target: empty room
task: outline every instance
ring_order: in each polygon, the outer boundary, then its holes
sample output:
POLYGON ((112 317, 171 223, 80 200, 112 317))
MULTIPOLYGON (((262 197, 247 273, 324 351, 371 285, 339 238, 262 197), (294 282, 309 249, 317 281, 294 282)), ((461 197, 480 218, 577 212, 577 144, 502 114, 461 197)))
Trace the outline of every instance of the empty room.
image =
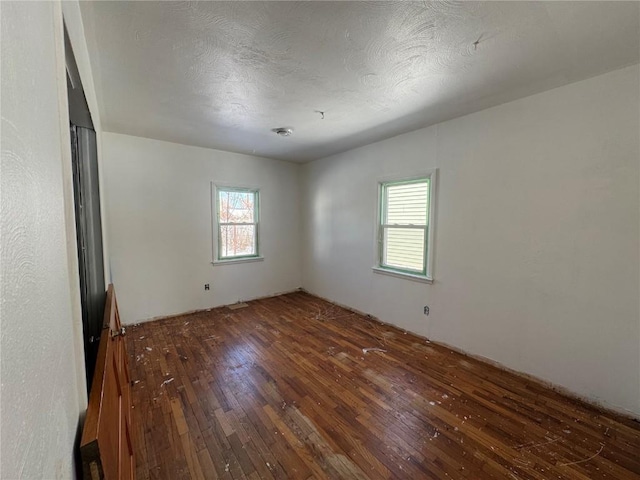
POLYGON ((70 1, 0 1, 1 37, 1 404, 0 479, 399 479, 640 479, 640 1, 228 1, 70 1))

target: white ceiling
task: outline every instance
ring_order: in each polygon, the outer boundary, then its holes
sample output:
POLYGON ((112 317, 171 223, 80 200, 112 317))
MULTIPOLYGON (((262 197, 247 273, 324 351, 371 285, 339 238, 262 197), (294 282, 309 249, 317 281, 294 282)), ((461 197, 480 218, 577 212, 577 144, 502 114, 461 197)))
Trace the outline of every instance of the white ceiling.
POLYGON ((302 162, 312 160, 625 66, 640 61, 640 2, 464 2, 460 1, 392 2, 157 2, 121 1, 117 2, 80 2, 104 130, 206 147, 302 162), (277 127, 292 127, 293 135, 284 139, 270 131, 277 127))

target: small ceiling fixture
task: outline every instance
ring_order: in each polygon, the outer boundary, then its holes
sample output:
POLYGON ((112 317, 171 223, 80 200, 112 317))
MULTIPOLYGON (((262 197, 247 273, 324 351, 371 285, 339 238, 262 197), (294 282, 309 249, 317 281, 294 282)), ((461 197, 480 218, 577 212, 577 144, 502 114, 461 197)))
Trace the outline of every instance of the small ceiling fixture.
POLYGON ((276 128, 272 130, 275 133, 280 136, 286 137, 291 135, 293 133, 293 129, 292 128, 280 127, 281 128, 276 128))

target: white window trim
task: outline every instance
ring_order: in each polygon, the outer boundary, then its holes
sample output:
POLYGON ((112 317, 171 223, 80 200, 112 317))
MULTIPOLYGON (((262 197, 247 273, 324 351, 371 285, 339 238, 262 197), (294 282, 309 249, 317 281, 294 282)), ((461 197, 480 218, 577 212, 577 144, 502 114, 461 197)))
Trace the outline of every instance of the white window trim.
POLYGON ((376 220, 375 237, 375 264, 372 268, 374 273, 430 284, 434 282, 433 275, 434 241, 436 225, 435 217, 437 192, 437 174, 438 168, 427 170, 420 174, 408 176, 396 177, 386 177, 378 180, 378 204, 376 220), (416 273, 404 272, 383 266, 382 259, 381 221, 383 213, 383 203, 382 199, 383 185, 387 183, 420 180, 422 179, 429 179, 429 221, 427 233, 427 247, 426 270, 425 275, 416 273))
POLYGON ((250 263, 264 261, 264 257, 260 256, 251 257, 235 258, 220 260, 215 260, 211 262, 212 265, 217 266, 232 264, 250 263))
POLYGON ((211 201, 212 223, 212 259, 211 264, 215 266, 263 261, 264 257, 261 255, 260 240, 260 210, 260 189, 254 186, 240 185, 236 185, 230 186, 226 183, 222 184, 217 184, 211 181, 211 201), (218 200, 218 190, 244 190, 253 192, 257 195, 258 206, 255 210, 256 240, 256 254, 251 256, 246 256, 234 258, 219 258, 219 232, 217 204, 218 200))
POLYGON ((433 279, 423 275, 404 272, 394 270, 378 266, 371 267, 375 274, 380 274, 409 280, 417 282, 431 284, 433 283, 433 279))

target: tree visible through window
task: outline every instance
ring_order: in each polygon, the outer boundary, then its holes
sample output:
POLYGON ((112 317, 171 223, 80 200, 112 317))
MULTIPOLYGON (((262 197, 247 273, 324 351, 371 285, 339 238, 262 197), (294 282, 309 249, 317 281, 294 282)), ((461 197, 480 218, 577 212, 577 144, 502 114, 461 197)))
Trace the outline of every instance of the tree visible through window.
POLYGON ((216 196, 218 228, 218 260, 258 256, 258 191, 238 188, 222 188, 218 187, 216 196))

